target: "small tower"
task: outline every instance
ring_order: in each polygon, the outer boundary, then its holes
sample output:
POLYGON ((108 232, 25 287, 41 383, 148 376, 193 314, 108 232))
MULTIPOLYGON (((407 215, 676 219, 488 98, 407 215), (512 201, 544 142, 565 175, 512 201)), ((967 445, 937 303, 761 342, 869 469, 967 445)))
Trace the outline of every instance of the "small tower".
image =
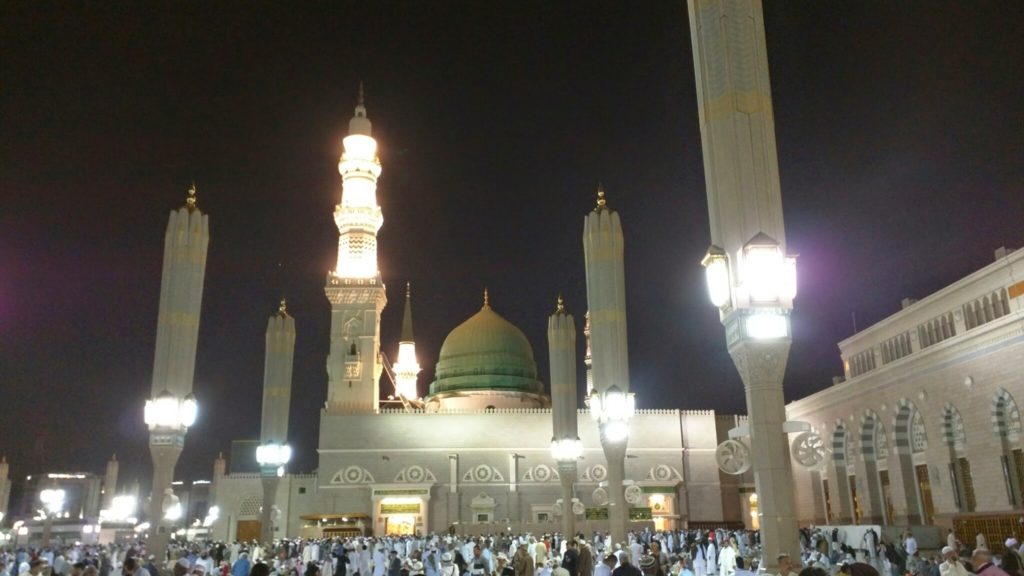
POLYGON ((383 368, 380 358, 380 315, 386 304, 385 288, 378 269, 377 254, 377 233, 384 221, 376 196, 377 180, 381 173, 376 140, 371 137, 372 127, 368 117, 360 84, 358 102, 349 125, 349 134, 343 140, 344 152, 338 166, 342 179, 342 197, 334 212, 334 219, 339 232, 337 265, 328 275, 325 292, 332 308, 331 347, 327 361, 328 383, 327 410, 332 411, 350 410, 363 411, 377 410, 379 404, 379 381, 383 368))
POLYGON ((412 322, 411 297, 411 285, 407 282, 406 291, 405 306, 397 360, 394 366, 395 375, 396 395, 409 400, 418 399, 417 379, 420 369, 416 356, 412 322))
POLYGON ((106 510, 110 510, 116 493, 119 471, 119 464, 115 453, 107 463, 103 484, 103 494, 101 502, 101 509, 106 510))

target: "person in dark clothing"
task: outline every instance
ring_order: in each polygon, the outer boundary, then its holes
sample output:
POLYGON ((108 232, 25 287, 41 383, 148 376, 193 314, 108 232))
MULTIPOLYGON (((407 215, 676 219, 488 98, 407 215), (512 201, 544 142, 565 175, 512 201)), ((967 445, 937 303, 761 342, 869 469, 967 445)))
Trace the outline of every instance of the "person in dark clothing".
POLYGON ((629 552, 622 552, 620 556, 620 565, 612 571, 612 576, 643 576, 641 570, 632 564, 629 552))
POLYGON ((392 550, 389 555, 388 568, 387 576, 400 576, 402 567, 402 563, 398 556, 396 551, 392 550))
POLYGON ((566 543, 566 551, 562 560, 561 567, 566 569, 571 576, 578 576, 579 564, 579 554, 575 541, 570 539, 566 543))

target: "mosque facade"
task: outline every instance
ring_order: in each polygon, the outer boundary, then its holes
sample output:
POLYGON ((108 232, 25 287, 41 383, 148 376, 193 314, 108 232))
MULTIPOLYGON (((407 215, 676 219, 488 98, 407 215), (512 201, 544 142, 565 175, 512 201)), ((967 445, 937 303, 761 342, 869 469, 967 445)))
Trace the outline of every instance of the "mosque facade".
MULTIPOLYGON (((384 220, 376 196, 376 184, 382 170, 366 109, 360 96, 339 165, 343 183, 342 198, 333 215, 339 232, 337 267, 327 275, 325 289, 332 315, 327 397, 321 415, 317 473, 310 475, 284 475, 277 487, 274 535, 427 533, 457 530, 464 532, 527 529, 536 532, 555 532, 560 514, 575 514, 580 529, 607 530, 607 509, 602 487, 608 472, 596 424, 580 409, 579 435, 584 447, 578 470, 574 502, 561 506, 559 467, 551 455, 552 410, 531 343, 519 328, 500 315, 484 292, 480 310, 450 332, 441 348, 427 396, 418 399, 415 386, 419 367, 412 328, 411 295, 407 288, 400 348, 394 366, 386 366, 380 348, 380 314, 387 303, 383 281, 378 270, 376 234, 384 220), (381 404, 380 381, 392 383, 399 403, 381 404)), ((630 491, 630 519, 662 529, 701 524, 741 526, 750 513, 740 494, 752 490, 752 477, 721 475, 715 460, 715 448, 739 419, 707 411, 639 410, 633 420, 626 467, 627 482, 637 486, 630 491)), ((259 474, 226 474, 226 462, 218 459, 213 480, 214 500, 220 511, 213 535, 226 539, 259 537, 262 491, 259 474)))
MULTIPOLYGON (((363 102, 352 119, 339 169, 343 179, 342 199, 334 214, 340 237, 337 267, 327 275, 325 293, 333 308, 327 397, 321 414, 317 472, 285 475, 277 485, 274 535, 393 534, 439 532, 558 531, 560 514, 575 514, 578 531, 607 530, 607 466, 596 426, 581 408, 578 430, 583 449, 572 503, 561 503, 559 468, 551 454, 552 410, 530 342, 484 293, 480 310, 450 332, 442 346, 427 396, 417 398, 416 377, 420 370, 412 324, 411 293, 407 290, 397 363, 388 367, 380 351, 380 314, 387 302, 377 263, 376 233, 384 221, 375 193, 381 167, 363 102), (380 382, 391 382, 400 402, 381 406, 380 382)), ((844 374, 830 388, 787 404, 798 523, 951 527, 967 543, 980 531, 997 543, 1001 534, 1018 534, 1024 511, 1024 448, 1017 400, 1024 392, 1024 250, 1002 250, 991 264, 839 343, 844 374)), ((639 410, 631 422, 626 471, 631 522, 659 529, 719 526, 758 528, 758 498, 743 445, 744 417, 719 415, 711 411, 639 410), (737 447, 722 461, 721 446, 737 447)), ((211 497, 221 511, 212 535, 227 540, 259 537, 262 490, 259 474, 228 474, 221 458, 215 466, 211 497)), ((588 393, 591 385, 588 324, 584 322, 588 393)))

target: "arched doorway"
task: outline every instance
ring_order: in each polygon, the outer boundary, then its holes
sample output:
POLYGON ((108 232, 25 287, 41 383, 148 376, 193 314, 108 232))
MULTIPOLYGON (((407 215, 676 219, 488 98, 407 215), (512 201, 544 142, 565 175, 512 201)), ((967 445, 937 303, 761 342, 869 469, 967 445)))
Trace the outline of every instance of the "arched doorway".
POLYGON ((931 480, 924 456, 927 446, 927 436, 923 417, 915 405, 907 399, 900 399, 893 427, 896 451, 907 506, 908 524, 933 524, 934 506, 931 491, 931 480))
POLYGON ((991 412, 993 431, 1000 443, 1001 449, 1001 463, 1009 504, 1014 507, 1024 507, 1024 489, 1022 489, 1022 478, 1024 478, 1024 456, 1020 447, 1021 431, 1021 421, 1018 408, 1011 394, 1001 387, 993 397, 991 412))
POLYGON ((861 425, 861 452, 864 459, 870 511, 868 522, 874 524, 888 524, 893 522, 893 512, 889 479, 888 465, 889 447, 884 425, 874 411, 868 410, 862 418, 861 425))
POLYGON ((850 444, 845 424, 837 422, 836 428, 832 435, 832 452, 838 500, 840 505, 838 523, 855 523, 855 498, 854 489, 851 485, 848 467, 852 463, 852 459, 848 461, 850 444))
POLYGON ((976 508, 976 502, 970 465, 965 452, 966 438, 963 420, 959 412, 952 404, 947 402, 942 413, 941 425, 943 440, 948 449, 950 478, 955 503, 959 512, 973 512, 976 508))

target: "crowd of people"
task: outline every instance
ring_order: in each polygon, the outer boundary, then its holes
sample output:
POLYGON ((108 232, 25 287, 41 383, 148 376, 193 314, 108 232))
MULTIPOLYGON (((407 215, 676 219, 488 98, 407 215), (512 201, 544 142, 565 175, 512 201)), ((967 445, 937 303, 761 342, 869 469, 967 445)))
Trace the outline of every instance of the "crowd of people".
MULTIPOLYGON (((0 576, 751 576, 757 573, 760 556, 759 533, 747 531, 697 530, 662 532, 629 532, 627 542, 613 543, 606 533, 565 538, 560 535, 500 534, 483 537, 449 535, 365 537, 281 540, 265 545, 255 542, 173 542, 163 560, 147 553, 144 542, 101 545, 70 544, 38 548, 0 549, 0 576)), ((783 553, 774 559, 778 576, 844 576, 1024 576, 1019 542, 1007 539, 1005 553, 995 558, 981 541, 972 549, 962 546, 952 535, 940 554, 923 556, 913 535, 906 531, 897 542, 888 541, 869 528, 860 543, 846 543, 837 533, 812 528, 801 530, 802 555, 795 559, 783 553)))

